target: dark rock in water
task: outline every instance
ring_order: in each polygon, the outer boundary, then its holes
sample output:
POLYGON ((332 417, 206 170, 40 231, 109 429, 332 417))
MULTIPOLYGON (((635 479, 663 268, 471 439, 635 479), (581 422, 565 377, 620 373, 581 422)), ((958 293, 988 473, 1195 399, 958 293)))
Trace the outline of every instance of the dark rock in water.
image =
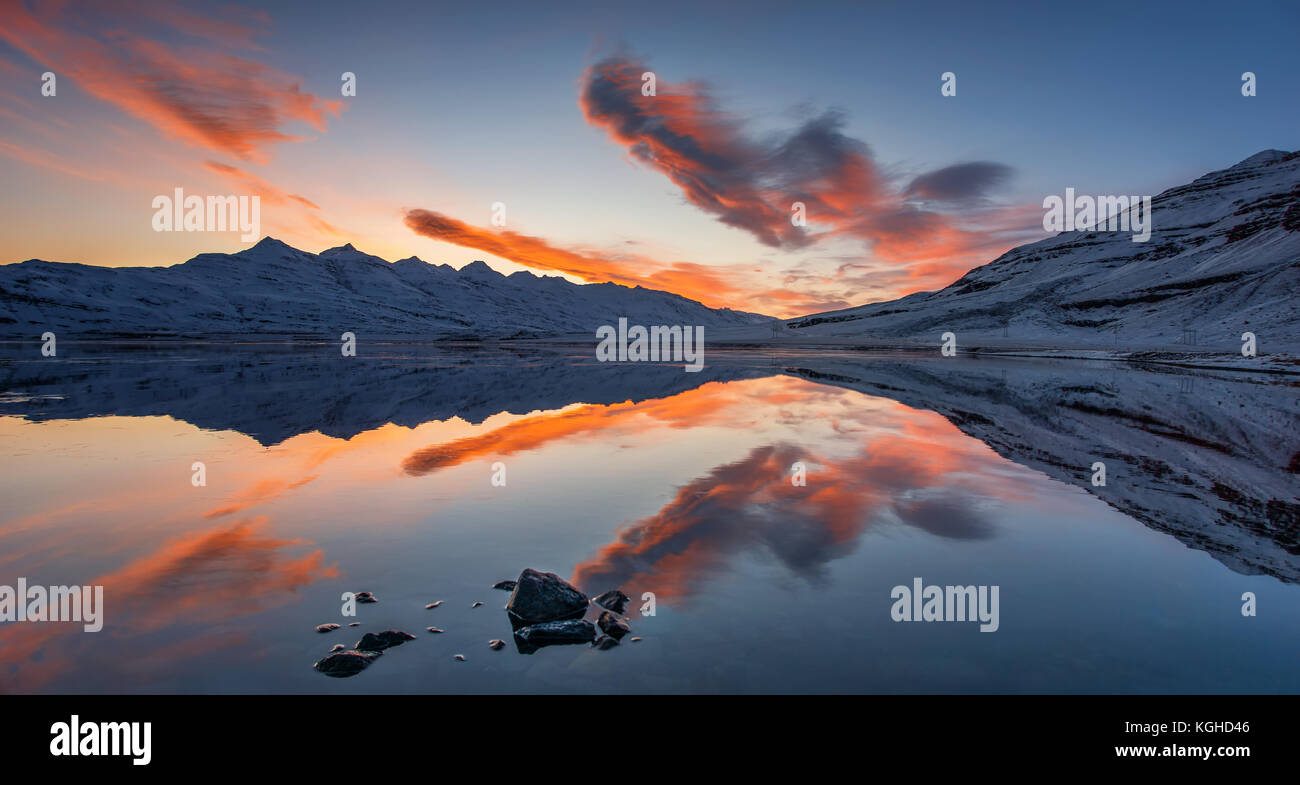
POLYGON ((534 647, 569 644, 589 643, 596 638, 595 627, 590 621, 580 619, 543 622, 524 627, 515 632, 515 636, 529 646, 534 647))
POLYGON ((381 651, 390 647, 399 645, 410 640, 414 640, 415 636, 403 631, 393 630, 388 630, 380 633, 366 633, 355 646, 355 650, 376 651, 381 651))
POLYGON ((620 590, 615 589, 604 593, 597 597, 594 601, 597 605, 620 614, 624 614, 627 602, 631 599, 620 590))
POLYGON ((504 580, 496 583, 491 588, 508 591, 513 591, 518 583, 512 580, 504 580))
POLYGON ((466 661, 466 658, 461 654, 457 654, 453 657, 458 661, 462 661, 462 662, 466 661))
POLYGON ((618 639, 631 632, 630 626, 626 620, 611 611, 606 610, 602 612, 597 622, 600 629, 608 635, 618 639))
POLYGON ((441 600, 426 605, 424 609, 432 609, 437 607, 441 605, 442 601, 441 600))
POLYGON ((488 642, 489 647, 494 650, 498 650, 502 649, 505 645, 504 641, 498 639, 494 639, 488 642))
POLYGON ((481 602, 474 602, 471 607, 476 608, 481 606, 484 604, 481 602))
POLYGON ((345 650, 328 655, 312 665, 315 669, 324 674, 333 677, 348 677, 353 676, 365 669, 376 659, 382 655, 382 651, 369 651, 345 650))
POLYGON ((441 629, 436 627, 430 627, 426 628, 428 632, 437 634, 445 632, 441 629))
POLYGON ((586 595, 553 573, 543 573, 529 568, 522 572, 505 608, 515 617, 529 624, 579 618, 585 613, 589 603, 586 595))
POLYGON ((319 633, 326 633, 340 628, 340 625, 333 623, 326 623, 316 626, 315 631, 319 633))
POLYGON ((358 626, 361 624, 358 622, 353 622, 348 625, 348 626, 353 627, 358 626))
POLYGON ((604 635, 595 641, 594 646, 600 650, 607 650, 620 644, 617 638, 608 635, 604 635))
POLYGON ((341 651, 347 648, 342 644, 336 644, 331 648, 331 653, 341 651))
POLYGON ((356 592, 354 596, 355 601, 359 603, 373 603, 377 602, 377 599, 372 592, 366 591, 356 592))

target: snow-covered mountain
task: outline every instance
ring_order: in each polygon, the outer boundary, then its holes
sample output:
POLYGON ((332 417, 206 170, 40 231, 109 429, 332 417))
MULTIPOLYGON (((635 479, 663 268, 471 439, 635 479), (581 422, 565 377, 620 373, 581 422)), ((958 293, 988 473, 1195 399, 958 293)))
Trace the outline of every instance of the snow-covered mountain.
POLYGON ((923 358, 893 359, 898 356, 811 353, 807 359, 791 354, 785 373, 938 412, 969 436, 979 439, 1002 456, 1089 493, 1145 525, 1204 552, 1240 574, 1273 576, 1288 583, 1300 583, 1300 454, 1294 435, 1300 430, 1292 383, 1284 376, 1223 371, 1190 371, 1171 368, 1015 358, 942 359, 934 352, 923 358), (1093 485, 1094 462, 1105 463, 1106 485, 1093 485))
POLYGON ((411 257, 391 263, 345 244, 314 255, 269 237, 236 254, 205 253, 171 267, 112 268, 32 260, 0 267, 0 337, 35 339, 48 330, 60 338, 198 336, 291 337, 336 341, 347 330, 363 338, 516 338, 563 333, 594 334, 597 327, 627 318, 632 325, 680 324, 717 328, 766 322, 769 318, 727 309, 713 309, 672 293, 610 283, 578 285, 559 277, 520 272, 505 276, 478 260, 458 270, 411 257))
POLYGON ((796 341, 889 339, 878 343, 938 345, 941 332, 954 331, 960 346, 1047 346, 1133 350, 1184 347, 1193 350, 1240 351, 1242 332, 1257 333, 1260 354, 1300 349, 1300 153, 1269 150, 1160 194, 1152 200, 1152 234, 1147 242, 1133 242, 1131 232, 1074 230, 1012 250, 938 291, 913 294, 899 299, 789 320, 783 336, 796 341))

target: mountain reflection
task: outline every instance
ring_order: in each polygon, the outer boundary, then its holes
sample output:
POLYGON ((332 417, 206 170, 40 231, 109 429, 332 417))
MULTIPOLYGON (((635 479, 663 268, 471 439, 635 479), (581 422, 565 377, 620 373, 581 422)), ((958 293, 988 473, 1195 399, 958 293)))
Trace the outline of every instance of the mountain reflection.
POLYGON ((715 353, 699 375, 666 366, 599 364, 559 351, 503 352, 420 349, 349 363, 321 350, 211 347, 0 360, 0 431, 7 510, 0 524, 0 582, 104 585, 109 623, 97 636, 52 623, 0 626, 0 691, 35 690, 70 679, 77 664, 93 659, 126 683, 182 658, 211 665, 232 647, 284 645, 266 635, 294 636, 328 619, 304 619, 299 604, 336 608, 338 591, 419 580, 424 591, 453 564, 484 587, 527 565, 557 570, 591 593, 617 588, 687 607, 711 584, 753 557, 812 587, 825 586, 836 562, 868 547, 876 531, 890 529, 949 546, 1005 541, 1007 508, 1049 519, 1062 498, 1101 507, 1091 496, 1243 574, 1300 582, 1300 500, 1296 499, 1294 434, 1300 430, 1285 381, 1242 374, 1199 373, 1191 387, 1184 371, 1067 363, 937 359, 905 356, 715 353), (488 466, 510 462, 511 487, 492 488, 488 466), (1088 467, 1107 461, 1109 484, 1091 486, 1088 467), (207 463, 207 486, 189 483, 194 461, 207 463), (278 620, 258 631, 234 623, 251 618, 278 620))

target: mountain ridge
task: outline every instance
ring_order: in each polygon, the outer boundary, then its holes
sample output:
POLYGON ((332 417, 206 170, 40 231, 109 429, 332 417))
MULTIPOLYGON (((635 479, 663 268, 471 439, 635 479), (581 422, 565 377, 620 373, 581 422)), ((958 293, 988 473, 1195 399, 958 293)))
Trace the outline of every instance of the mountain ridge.
POLYGON ((715 309, 673 293, 611 283, 575 284, 559 276, 505 275, 479 260, 457 270, 448 265, 429 263, 412 256, 393 262, 359 250, 349 243, 312 254, 269 236, 236 253, 203 253, 171 266, 110 268, 33 259, 0 267, 0 336, 33 338, 47 331, 73 338, 184 337, 314 338, 334 341, 344 331, 384 338, 461 340, 530 338, 561 333, 593 333, 597 327, 626 318, 633 324, 686 324, 717 328, 762 323, 771 318, 729 309, 715 309))
POLYGON ((958 344, 993 346, 1018 341, 1077 346, 1120 344, 1211 346, 1223 349, 1240 348, 1242 332, 1260 332, 1260 342, 1294 351, 1300 343, 1300 324, 1293 304, 1300 293, 1300 153, 1269 149, 1153 197, 1150 241, 1136 244, 1128 233, 1091 229, 1068 231, 1012 249, 938 290, 783 321, 787 332, 795 339, 912 338, 933 344, 947 330, 956 333, 958 344))

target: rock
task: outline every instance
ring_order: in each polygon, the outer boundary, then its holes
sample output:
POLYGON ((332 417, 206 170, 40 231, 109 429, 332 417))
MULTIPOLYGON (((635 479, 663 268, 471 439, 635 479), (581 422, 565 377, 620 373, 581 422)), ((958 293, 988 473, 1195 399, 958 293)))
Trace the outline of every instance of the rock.
POLYGON ((590 621, 580 619, 543 622, 524 627, 515 632, 516 637, 532 647, 562 644, 590 643, 596 638, 595 627, 590 621))
POLYGON ((597 623, 601 630, 610 636, 616 638, 621 638, 631 632, 630 626, 626 620, 620 616, 610 611, 606 610, 601 613, 597 623))
POLYGON ((355 646, 355 650, 374 651, 380 651, 415 639, 415 636, 403 631, 393 630, 389 630, 379 633, 366 633, 355 646))
POLYGON ((492 588, 511 592, 515 589, 517 582, 512 580, 505 580, 495 583, 492 588))
POLYGON ((498 650, 502 649, 505 645, 504 641, 498 639, 494 639, 488 642, 489 647, 494 650, 498 650))
POLYGON ((354 593, 354 598, 357 603, 373 603, 377 602, 377 599, 372 592, 366 591, 354 593))
POLYGON ((345 650, 328 655, 312 665, 315 669, 324 674, 333 677, 348 677, 353 676, 365 669, 376 659, 382 655, 382 651, 369 651, 345 650))
POLYGON ((624 614, 627 602, 631 599, 620 590, 615 589, 606 592, 594 599, 595 604, 619 614, 624 614))
POLYGON ((426 628, 428 632, 437 634, 445 632, 441 629, 436 627, 430 627, 426 628))
POLYGON ((595 641, 594 646, 600 650, 607 650, 620 644, 617 638, 608 635, 604 635, 595 641))
POLYGON ((424 609, 432 609, 437 607, 441 605, 442 601, 441 600, 426 605, 424 609))
POLYGON ((578 618, 585 613, 589 603, 586 595, 553 573, 543 573, 529 568, 522 572, 511 595, 506 608, 513 616, 530 625, 539 623, 578 618))
POLYGON ((466 661, 466 658, 461 654, 457 654, 453 657, 458 661, 462 661, 462 662, 466 661))
POLYGON ((316 626, 315 631, 318 633, 326 633, 340 628, 340 625, 333 623, 326 623, 316 626))
POLYGON ((331 650, 331 653, 341 651, 347 648, 342 644, 335 644, 331 650))
POLYGON ((633 637, 629 639, 632 642, 639 642, 643 639, 640 637, 633 637))
POLYGON ((348 626, 353 627, 358 626, 361 624, 358 622, 353 622, 348 625, 348 626))
POLYGON ((476 608, 481 606, 484 604, 481 602, 474 602, 471 607, 476 608))

